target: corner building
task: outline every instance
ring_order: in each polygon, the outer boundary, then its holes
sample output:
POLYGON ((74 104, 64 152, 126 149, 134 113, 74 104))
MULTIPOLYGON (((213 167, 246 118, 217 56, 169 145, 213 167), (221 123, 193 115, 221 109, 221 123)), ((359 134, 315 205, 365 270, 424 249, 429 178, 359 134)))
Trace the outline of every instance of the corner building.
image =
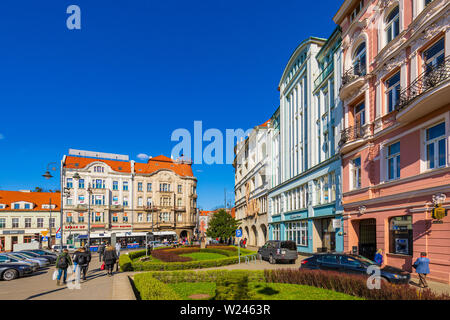
POLYGON ((450 283, 450 217, 446 216, 440 222, 431 218, 432 209, 438 205, 448 209, 450 205, 449 135, 450 131, 450 2, 443 0, 363 0, 346 0, 333 19, 342 28, 343 76, 339 94, 344 106, 344 129, 341 136, 340 147, 343 169, 344 251, 356 252, 373 260, 376 249, 383 249, 387 264, 412 272, 412 264, 421 252, 426 252, 431 261, 431 279, 450 283))

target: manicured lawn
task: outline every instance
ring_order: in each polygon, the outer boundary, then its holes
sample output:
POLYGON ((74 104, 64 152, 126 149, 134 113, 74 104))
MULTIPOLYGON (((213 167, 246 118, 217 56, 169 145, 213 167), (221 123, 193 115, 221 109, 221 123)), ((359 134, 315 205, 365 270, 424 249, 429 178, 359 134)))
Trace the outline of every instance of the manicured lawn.
POLYGON ((220 254, 216 253, 200 252, 196 252, 194 253, 182 254, 179 256, 190 257, 194 260, 198 261, 203 260, 211 260, 224 258, 227 256, 220 254))
MULTIPOLYGON (((274 283, 254 282, 250 282, 249 286, 254 295, 253 299, 260 300, 364 300, 360 298, 329 290, 308 286, 293 284, 274 283)), ((184 282, 182 283, 167 284, 183 299, 192 300, 188 297, 194 294, 207 294, 211 297, 213 297, 215 293, 215 288, 216 284, 211 282, 203 282, 193 283, 184 282)))
POLYGON ((166 284, 170 287, 179 295, 181 299, 186 300, 193 300, 188 297, 194 294, 208 294, 212 298, 215 294, 216 283, 210 282, 199 282, 195 283, 189 282, 181 282, 183 283, 178 283, 166 284))

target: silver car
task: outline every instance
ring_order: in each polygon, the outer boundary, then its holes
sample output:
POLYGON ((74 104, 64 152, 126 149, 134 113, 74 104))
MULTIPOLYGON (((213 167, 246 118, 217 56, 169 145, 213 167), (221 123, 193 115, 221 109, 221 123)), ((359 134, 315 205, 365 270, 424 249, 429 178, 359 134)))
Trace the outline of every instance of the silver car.
POLYGON ((39 267, 40 268, 44 268, 49 266, 50 265, 47 259, 43 258, 34 257, 30 257, 21 253, 12 252, 10 253, 6 253, 6 255, 10 257, 14 257, 18 259, 22 259, 26 261, 28 261, 38 263, 39 267))
POLYGON ((39 263, 17 258, 12 256, 8 256, 7 254, 0 254, 0 263, 6 263, 10 262, 15 263, 23 263, 28 265, 32 267, 33 271, 34 272, 38 270, 39 268, 39 263))

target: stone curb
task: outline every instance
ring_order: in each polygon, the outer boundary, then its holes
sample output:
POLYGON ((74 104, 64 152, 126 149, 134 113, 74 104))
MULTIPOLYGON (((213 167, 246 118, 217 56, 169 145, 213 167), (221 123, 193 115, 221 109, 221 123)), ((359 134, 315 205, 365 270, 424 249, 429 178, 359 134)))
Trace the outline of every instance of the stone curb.
POLYGON ((129 276, 125 273, 119 273, 114 276, 113 281, 112 296, 111 300, 136 300, 136 298, 130 282, 129 276))

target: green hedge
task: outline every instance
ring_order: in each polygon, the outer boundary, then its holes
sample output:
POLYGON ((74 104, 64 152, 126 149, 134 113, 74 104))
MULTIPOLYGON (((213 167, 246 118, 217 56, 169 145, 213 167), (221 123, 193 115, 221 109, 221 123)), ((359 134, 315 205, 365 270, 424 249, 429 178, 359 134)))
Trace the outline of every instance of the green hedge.
POLYGON ((134 277, 134 285, 136 289, 139 293, 141 300, 181 300, 181 298, 169 287, 165 284, 151 276, 151 275, 147 273, 137 274, 134 277))
POLYGON ((167 283, 199 282, 216 282, 221 277, 228 277, 232 278, 244 276, 248 276, 249 281, 261 282, 265 282, 264 270, 251 271, 245 270, 206 270, 204 271, 199 271, 195 272, 189 271, 181 271, 159 272, 150 272, 146 273, 162 282, 167 283))
POLYGON ((133 268, 131 258, 130 260, 129 254, 121 254, 119 258, 119 260, 120 270, 124 272, 125 271, 133 271, 133 268))

